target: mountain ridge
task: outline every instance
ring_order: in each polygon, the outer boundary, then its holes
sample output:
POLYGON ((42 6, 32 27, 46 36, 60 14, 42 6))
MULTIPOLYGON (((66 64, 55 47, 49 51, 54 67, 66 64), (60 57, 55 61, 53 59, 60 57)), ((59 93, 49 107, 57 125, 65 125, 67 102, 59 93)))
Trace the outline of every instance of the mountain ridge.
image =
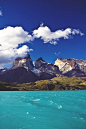
POLYGON ((61 76, 74 77, 86 77, 86 60, 76 59, 72 58, 66 59, 58 58, 53 65, 51 62, 50 64, 48 63, 41 57, 36 60, 35 65, 33 65, 33 62, 30 56, 30 54, 27 55, 27 56, 23 58, 21 57, 16 58, 13 62, 13 66, 9 69, 3 68, 4 69, 0 69, 0 81, 2 81, 10 83, 25 83, 34 82, 40 80, 53 79, 51 78, 61 76))

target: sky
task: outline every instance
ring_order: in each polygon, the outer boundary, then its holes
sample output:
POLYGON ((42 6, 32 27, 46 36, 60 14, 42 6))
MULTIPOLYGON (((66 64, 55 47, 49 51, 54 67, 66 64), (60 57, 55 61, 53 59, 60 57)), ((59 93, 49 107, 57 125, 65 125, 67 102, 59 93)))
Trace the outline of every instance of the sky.
POLYGON ((55 64, 54 63, 57 58, 70 58, 81 59, 86 60, 86 0, 0 0, 0 68, 5 67, 9 68, 11 67, 14 60, 18 57, 25 57, 28 53, 30 54, 33 61, 34 62, 40 57, 42 57, 46 62, 55 64))

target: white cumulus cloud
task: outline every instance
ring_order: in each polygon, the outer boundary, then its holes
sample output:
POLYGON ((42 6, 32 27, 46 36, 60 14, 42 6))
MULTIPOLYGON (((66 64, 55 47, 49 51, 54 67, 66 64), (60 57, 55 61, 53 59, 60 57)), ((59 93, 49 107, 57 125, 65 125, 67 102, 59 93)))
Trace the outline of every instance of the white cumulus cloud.
MULTIPOLYGON (((53 45, 57 44, 57 40, 58 42, 60 38, 67 39, 71 38, 70 37, 70 36, 78 34, 81 36, 84 35, 79 29, 74 29, 68 28, 64 30, 56 30, 55 32, 51 32, 50 28, 46 26, 43 26, 43 23, 42 23, 39 28, 38 28, 33 31, 32 35, 28 34, 27 30, 26 32, 22 27, 13 27, 9 26, 1 30, 0 31, 0 67, 2 67, 2 66, 7 64, 12 63, 13 60, 17 57, 21 56, 21 57, 26 55, 28 51, 29 52, 34 50, 32 49, 31 49, 26 45, 24 43, 32 41, 36 38, 40 38, 45 42, 43 43, 47 43, 49 42, 51 44, 55 44, 53 45)), ((1 14, 3 13, 1 12, 0 12, 1 14)))
POLYGON ((0 31, 0 66, 1 66, 6 63, 6 64, 12 62, 12 58, 13 59, 19 56, 25 56, 27 52, 33 51, 31 50, 33 49, 28 49, 30 48, 26 45, 21 45, 23 46, 19 47, 19 44, 24 44, 26 42, 32 41, 33 39, 34 38, 30 35, 29 35, 27 31, 24 31, 22 27, 9 27, 11 26, 8 27, 1 30, 0 31))
POLYGON ((33 32, 33 37, 36 38, 40 38, 45 42, 43 43, 48 43, 49 42, 51 44, 55 44, 53 45, 57 44, 57 42, 60 38, 69 39, 69 38, 71 35, 80 34, 82 37, 83 33, 78 29, 74 29, 68 28, 64 30, 57 30, 54 32, 50 32, 52 31, 48 28, 50 27, 44 26, 43 25, 41 26, 37 29, 36 28, 33 32))

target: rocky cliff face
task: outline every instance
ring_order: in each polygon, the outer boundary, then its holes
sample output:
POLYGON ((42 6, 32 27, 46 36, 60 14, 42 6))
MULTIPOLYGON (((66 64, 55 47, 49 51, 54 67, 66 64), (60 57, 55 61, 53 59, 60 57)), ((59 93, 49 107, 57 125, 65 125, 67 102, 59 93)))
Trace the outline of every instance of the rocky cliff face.
POLYGON ((59 70, 58 66, 51 64, 48 63, 43 60, 42 57, 40 58, 37 60, 36 59, 35 68, 41 71, 41 73, 44 72, 52 75, 55 74, 56 75, 57 74, 61 74, 61 72, 59 70))
POLYGON ((81 71, 83 71, 86 75, 86 60, 73 59, 78 65, 81 71))
POLYGON ((59 59, 58 58, 55 62, 55 65, 59 67, 59 70, 63 73, 61 74, 65 74, 67 72, 72 70, 72 68, 70 64, 66 61, 63 61, 59 59))
POLYGON ((39 68, 44 66, 47 65, 47 61, 46 63, 42 58, 41 56, 39 59, 38 57, 38 61, 37 59, 35 63, 35 68, 39 68))
POLYGON ((72 76, 70 77, 75 76, 86 76, 86 61, 83 60, 70 58, 71 59, 65 59, 59 58, 61 59, 57 59, 55 62, 55 66, 56 64, 58 66, 60 71, 62 71, 62 74, 69 76, 72 76))
POLYGON ((13 67, 10 69, 14 69, 19 67, 23 67, 27 69, 28 70, 29 69, 33 69, 34 67, 32 60, 29 54, 24 58, 19 57, 17 58, 16 58, 14 62, 13 63, 13 67))

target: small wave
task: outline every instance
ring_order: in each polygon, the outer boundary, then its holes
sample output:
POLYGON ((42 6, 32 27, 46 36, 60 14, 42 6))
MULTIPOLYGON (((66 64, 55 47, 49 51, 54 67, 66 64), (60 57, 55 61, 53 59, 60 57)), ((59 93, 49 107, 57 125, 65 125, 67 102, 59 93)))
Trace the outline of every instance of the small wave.
POLYGON ((82 120, 84 118, 79 118, 82 120))
POLYGON ((53 102, 54 101, 50 100, 50 104, 53 104, 53 102))
POLYGON ((83 99, 85 97, 80 97, 83 99))
POLYGON ((35 101, 40 101, 40 99, 34 99, 36 100, 32 100, 35 101))
POLYGON ((27 104, 30 106, 33 104, 29 103, 27 104))
POLYGON ((25 96, 21 96, 23 98, 27 98, 25 96))
POLYGON ((30 119, 35 119, 37 117, 33 117, 30 119))
POLYGON ((59 104, 58 109, 61 109, 63 107, 60 105, 59 104))
POLYGON ((29 114, 29 112, 25 113, 28 114, 29 114))
POLYGON ((47 97, 46 97, 44 98, 49 98, 47 97))
POLYGON ((76 119, 78 117, 72 117, 76 119))
MULTIPOLYGON (((24 126, 23 129, 25 128, 24 126)), ((22 129, 21 127, 20 129, 22 129)))

